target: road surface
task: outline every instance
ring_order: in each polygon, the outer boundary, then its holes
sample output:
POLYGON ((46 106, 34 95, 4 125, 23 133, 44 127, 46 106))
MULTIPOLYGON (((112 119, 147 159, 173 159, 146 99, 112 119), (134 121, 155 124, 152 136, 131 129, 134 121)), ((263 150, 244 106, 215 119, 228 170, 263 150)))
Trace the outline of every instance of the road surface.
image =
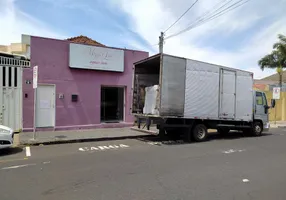
POLYGON ((161 141, 154 137, 140 139, 84 143, 26 147, 7 150, 0 153, 0 200, 45 200, 49 199, 68 200, 125 200, 129 199, 136 200, 175 200, 179 199, 222 200, 253 200, 286 199, 286 129, 273 129, 270 133, 260 137, 242 137, 236 133, 224 138, 212 136, 209 141, 201 143, 184 143, 180 141, 161 141))

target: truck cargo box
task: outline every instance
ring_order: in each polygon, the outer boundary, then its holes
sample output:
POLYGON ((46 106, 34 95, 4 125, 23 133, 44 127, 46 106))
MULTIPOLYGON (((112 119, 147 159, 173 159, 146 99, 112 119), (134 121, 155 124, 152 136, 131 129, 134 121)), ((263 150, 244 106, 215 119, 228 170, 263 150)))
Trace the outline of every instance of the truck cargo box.
POLYGON ((163 54, 158 54, 141 61, 134 63, 133 91, 133 99, 132 112, 137 115, 142 115, 168 117, 178 117, 202 119, 212 119, 216 120, 225 119, 229 120, 252 121, 253 95, 253 74, 249 72, 189 59, 163 54))

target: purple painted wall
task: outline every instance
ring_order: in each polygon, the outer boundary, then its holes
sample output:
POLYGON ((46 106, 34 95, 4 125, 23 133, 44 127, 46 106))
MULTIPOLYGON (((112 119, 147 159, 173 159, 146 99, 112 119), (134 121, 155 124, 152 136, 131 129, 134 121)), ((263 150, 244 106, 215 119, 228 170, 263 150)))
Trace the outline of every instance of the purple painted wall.
MULTIPOLYGON (((36 37, 31 37, 31 69, 25 69, 23 73, 23 130, 31 130, 33 127, 34 103, 34 92, 31 84, 26 84, 25 80, 32 80, 32 67, 38 64, 39 70, 38 83, 55 84, 56 86, 56 117, 55 128, 59 129, 101 127, 103 126, 100 121, 100 91, 101 85, 120 86, 126 86, 125 95, 126 103, 125 112, 125 122, 133 122, 133 118, 130 113, 131 99, 132 71, 133 63, 149 56, 148 52, 129 50, 124 50, 124 73, 102 71, 73 69, 69 68, 69 42, 67 41, 36 37), (79 102, 71 102, 71 94, 79 94, 79 102), (59 92, 64 94, 64 99, 58 99, 59 92), (25 94, 27 94, 28 98, 25 98, 25 94)), ((122 124, 118 124, 115 126, 122 126, 122 124)))

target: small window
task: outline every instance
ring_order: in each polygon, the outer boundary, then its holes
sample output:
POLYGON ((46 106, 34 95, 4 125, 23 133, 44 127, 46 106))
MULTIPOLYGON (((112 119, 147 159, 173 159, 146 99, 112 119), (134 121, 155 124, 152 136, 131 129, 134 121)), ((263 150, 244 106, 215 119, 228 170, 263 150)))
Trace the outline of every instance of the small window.
POLYGON ((256 92, 256 104, 259 105, 263 105, 263 96, 261 92, 256 92))
POLYGON ((268 105, 267 99, 265 93, 263 93, 263 97, 264 105, 268 105))

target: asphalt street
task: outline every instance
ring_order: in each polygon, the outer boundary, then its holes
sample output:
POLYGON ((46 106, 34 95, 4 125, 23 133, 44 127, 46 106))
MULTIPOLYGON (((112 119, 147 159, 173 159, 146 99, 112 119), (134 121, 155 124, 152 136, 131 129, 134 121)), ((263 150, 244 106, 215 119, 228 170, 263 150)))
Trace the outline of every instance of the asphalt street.
POLYGON ((0 152, 0 200, 44 200, 48 199, 69 200, 125 200, 129 199, 136 200, 177 200, 181 199, 192 200, 198 199, 241 200, 247 199, 252 200, 286 199, 286 129, 272 129, 269 133, 259 137, 242 137, 236 132, 224 138, 213 135, 209 141, 201 143, 185 143, 181 141, 161 141, 155 137, 148 137, 140 139, 132 139, 86 143, 66 144, 28 147, 9 149, 0 152))

